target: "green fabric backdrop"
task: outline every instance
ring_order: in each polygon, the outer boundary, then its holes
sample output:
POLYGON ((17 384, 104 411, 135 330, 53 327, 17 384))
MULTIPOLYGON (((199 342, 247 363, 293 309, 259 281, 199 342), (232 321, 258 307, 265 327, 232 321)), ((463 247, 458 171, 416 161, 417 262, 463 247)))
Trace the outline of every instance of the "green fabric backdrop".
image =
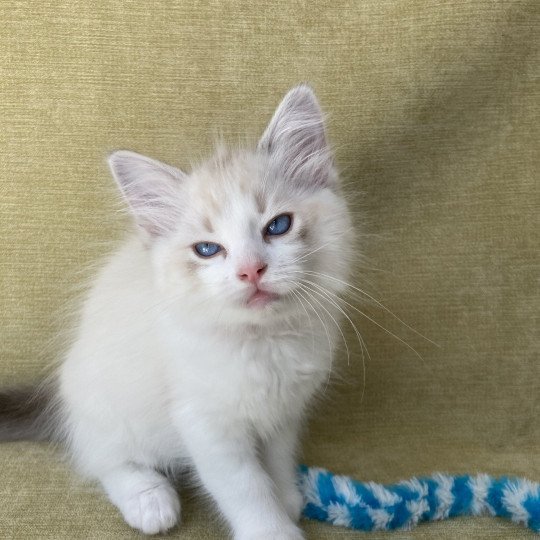
MULTIPOLYGON (((329 130, 358 221, 366 234, 362 249, 369 259, 357 268, 355 280, 416 329, 440 344, 440 349, 422 340, 379 309, 365 307, 378 322, 410 342, 424 360, 360 315, 354 317, 370 349, 362 401, 362 361, 357 346, 348 367, 342 355, 339 377, 311 422, 304 453, 305 462, 363 479, 390 481, 435 471, 509 473, 540 480, 540 363, 538 357, 538 275, 539 65, 540 3, 536 0, 432 2, 419 0, 195 2, 189 1, 0 1, 0 382, 8 384, 39 378, 60 347, 51 338, 66 326, 60 315, 77 295, 76 285, 124 229, 104 159, 109 150, 128 147, 185 168, 210 150, 218 133, 233 141, 256 138, 286 89, 300 81, 312 82, 329 117, 329 130)), ((84 486, 47 446, 25 443, 0 446, 0 538, 123 538, 136 537, 94 487, 84 486)), ((532 533, 499 520, 479 519, 423 526, 411 533, 396 533, 393 538, 528 538, 532 533)), ((189 489, 185 495, 184 525, 172 535, 192 539, 224 537, 224 531, 189 489)), ((324 525, 305 524, 310 538, 353 538, 351 533, 324 525)))

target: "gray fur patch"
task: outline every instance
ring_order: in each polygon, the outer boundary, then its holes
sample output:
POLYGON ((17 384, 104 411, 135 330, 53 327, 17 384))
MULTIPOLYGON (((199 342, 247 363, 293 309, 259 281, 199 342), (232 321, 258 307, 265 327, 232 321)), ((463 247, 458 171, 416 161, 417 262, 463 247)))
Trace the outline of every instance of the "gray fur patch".
POLYGON ((33 387, 24 387, 0 390, 0 441, 37 440, 49 439, 52 435, 51 387, 45 386, 35 386, 33 387))

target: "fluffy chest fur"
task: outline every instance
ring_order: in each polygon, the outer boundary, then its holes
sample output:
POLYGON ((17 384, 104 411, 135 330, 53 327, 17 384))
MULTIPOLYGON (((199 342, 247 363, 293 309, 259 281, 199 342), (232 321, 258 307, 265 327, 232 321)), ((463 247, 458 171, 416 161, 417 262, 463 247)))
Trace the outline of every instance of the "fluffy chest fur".
MULTIPOLYGON (((331 357, 327 339, 322 330, 316 335, 309 329, 290 329, 271 332, 247 328, 243 334, 209 336, 205 333, 197 334, 193 329, 172 333, 166 329, 165 335, 170 353, 167 365, 174 399, 181 411, 184 404, 196 405, 197 409, 214 418, 219 418, 221 423, 246 423, 261 436, 266 436, 288 420, 300 418, 306 405, 325 379, 329 376, 331 357)), ((166 328, 173 326, 170 320, 166 328)))

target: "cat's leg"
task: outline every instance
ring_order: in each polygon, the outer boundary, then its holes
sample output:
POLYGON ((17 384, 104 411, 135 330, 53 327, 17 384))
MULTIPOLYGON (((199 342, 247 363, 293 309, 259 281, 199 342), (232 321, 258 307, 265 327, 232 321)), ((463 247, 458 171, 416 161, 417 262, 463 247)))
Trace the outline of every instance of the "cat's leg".
POLYGON ((293 521, 298 522, 305 502, 297 484, 298 477, 296 456, 298 450, 299 428, 297 422, 290 422, 263 443, 262 454, 264 464, 275 485, 277 496, 293 521))
POLYGON ((274 492, 273 482, 259 460, 255 442, 248 434, 229 425, 224 426, 212 421, 204 422, 201 418, 191 419, 183 418, 180 425, 182 436, 191 458, 202 483, 215 500, 232 528, 235 540, 300 540, 304 538, 301 531, 290 518, 274 492))
POLYGON ((127 463, 101 474, 99 478, 109 498, 118 508, 129 525, 147 534, 155 534, 166 531, 178 523, 180 515, 180 504, 178 495, 167 478, 153 469, 140 467, 127 463))

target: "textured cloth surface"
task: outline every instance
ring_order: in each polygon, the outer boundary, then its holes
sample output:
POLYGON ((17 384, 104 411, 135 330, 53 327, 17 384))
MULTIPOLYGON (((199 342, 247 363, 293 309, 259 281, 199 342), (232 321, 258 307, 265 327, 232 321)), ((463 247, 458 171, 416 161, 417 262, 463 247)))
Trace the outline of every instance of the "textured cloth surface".
MULTIPOLYGON (((217 134, 233 141, 256 138, 286 89, 301 81, 311 81, 329 117, 329 130, 358 221, 366 234, 361 247, 369 259, 356 267, 355 282, 440 346, 431 346, 374 305, 362 307, 373 319, 417 348, 423 359, 360 314, 352 313, 370 352, 366 365, 364 393, 362 358, 348 329, 353 354, 349 363, 340 355, 338 380, 329 389, 305 437, 304 462, 364 480, 388 482, 434 472, 508 474, 540 480, 540 364, 538 360, 538 159, 540 3, 536 0, 434 2, 424 1, 350 1, 112 2, 100 1, 0 2, 0 322, 0 382, 8 384, 39 378, 63 344, 50 339, 67 327, 61 313, 72 304, 89 265, 107 251, 125 227, 105 164, 105 153, 120 146, 136 150, 185 168, 212 148, 217 134)), ((0 446, 0 538, 136 538, 95 488, 85 487, 46 445, 12 444, 0 446)), ((526 538, 533 534, 507 522, 484 518, 423 525, 411 533, 395 533, 394 538, 526 538)), ((203 503, 186 491, 183 528, 172 535, 188 539, 226 537, 217 519, 209 523, 203 503)), ((354 534, 322 524, 305 523, 309 538, 346 538, 354 534)), ((377 533, 364 538, 386 538, 389 534, 377 533)))

